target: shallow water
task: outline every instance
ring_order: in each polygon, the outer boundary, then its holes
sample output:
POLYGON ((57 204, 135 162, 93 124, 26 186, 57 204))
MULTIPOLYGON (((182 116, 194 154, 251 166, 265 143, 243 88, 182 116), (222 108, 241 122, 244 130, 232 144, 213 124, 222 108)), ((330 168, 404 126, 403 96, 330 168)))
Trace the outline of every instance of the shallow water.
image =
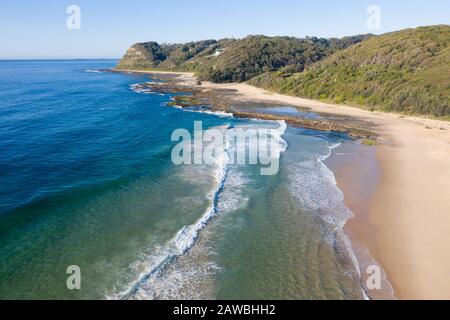
POLYGON ((137 91, 132 85, 152 80, 144 75, 127 75, 92 71, 112 67, 117 61, 0 61, 0 218, 0 298, 155 299, 331 299, 363 298, 354 259, 341 228, 351 213, 345 206, 332 174, 321 161, 346 137, 289 127, 283 137, 289 146, 281 156, 280 172, 274 176, 261 176, 259 166, 229 164, 225 161, 214 165, 174 166, 170 157, 174 143, 170 139, 172 131, 180 127, 193 131, 193 121, 202 120, 204 128, 252 127, 281 128, 277 122, 234 119, 226 116, 185 111, 164 106, 172 96, 137 91), (66 288, 66 267, 78 264, 82 273, 82 289, 71 291, 66 288))
POLYGON ((250 112, 252 111, 260 113, 264 113, 285 116, 291 116, 300 118, 311 119, 320 119, 321 116, 313 112, 307 111, 307 109, 303 110, 302 109, 290 106, 269 106, 271 107, 265 106, 256 106, 258 107, 246 108, 243 109, 250 112))

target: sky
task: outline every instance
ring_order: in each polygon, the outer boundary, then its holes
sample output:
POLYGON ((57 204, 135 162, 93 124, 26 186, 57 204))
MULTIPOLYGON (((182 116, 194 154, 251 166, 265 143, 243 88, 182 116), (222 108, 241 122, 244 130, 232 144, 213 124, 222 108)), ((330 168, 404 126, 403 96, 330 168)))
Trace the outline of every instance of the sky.
POLYGON ((310 36, 325 37, 340 37, 350 35, 370 33, 379 34, 423 25, 450 24, 450 0, 232 0, 39 0, 0 1, 0 59, 81 58, 120 58, 129 46, 137 42, 152 41, 171 43, 209 39, 230 38, 240 38, 250 34, 280 35, 300 37, 310 36), (76 5, 80 10, 79 18, 66 10, 71 5, 76 5), (380 15, 373 11, 367 12, 370 5, 378 6, 380 15), (379 24, 367 24, 375 18, 379 24))

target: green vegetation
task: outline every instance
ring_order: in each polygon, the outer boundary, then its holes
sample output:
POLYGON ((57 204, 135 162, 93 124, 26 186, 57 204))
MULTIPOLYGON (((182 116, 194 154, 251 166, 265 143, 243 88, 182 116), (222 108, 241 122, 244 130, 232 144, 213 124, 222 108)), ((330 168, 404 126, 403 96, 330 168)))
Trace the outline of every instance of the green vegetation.
POLYGON ((142 69, 177 70, 183 69, 188 66, 181 66, 186 62, 193 58, 199 58, 210 53, 210 54, 214 53, 213 48, 218 46, 219 42, 212 40, 207 40, 205 41, 194 42, 183 44, 163 44, 161 45, 155 42, 138 43, 129 48, 128 50, 117 66, 116 69, 123 69, 138 70, 142 69))
POLYGON ((437 116, 447 118, 450 114, 450 26, 435 26, 405 30, 374 37, 334 54, 320 62, 307 68, 304 72, 286 75, 284 70, 269 74, 261 75, 251 80, 252 84, 267 88, 279 92, 292 95, 360 106, 373 110, 390 111, 437 116))
POLYGON ((249 36, 249 37, 230 43, 217 58, 212 60, 205 64, 199 70, 199 75, 200 79, 215 82, 241 82, 246 81, 262 73, 275 71, 283 68, 287 68, 293 72, 301 72, 306 67, 345 47, 365 39, 366 36, 360 36, 342 39, 327 39, 311 38, 301 39, 289 37, 281 37, 249 36))
POLYGON ((170 106, 179 106, 183 108, 188 107, 197 106, 201 106, 205 104, 203 103, 194 97, 185 95, 178 95, 178 96, 173 97, 174 101, 169 102, 165 105, 170 106))
POLYGON ((361 145, 362 144, 366 146, 374 146, 379 144, 378 141, 371 139, 364 139, 361 141, 361 145))
POLYGON ((195 72, 199 79, 214 82, 242 82, 247 81, 251 84, 285 94, 357 106, 372 110, 390 111, 412 114, 435 116, 448 119, 450 115, 450 25, 441 25, 400 31, 377 36, 365 35, 336 39, 251 36, 241 39, 208 40, 183 44, 159 44, 155 42, 136 44, 129 49, 118 65, 117 69, 151 69, 195 72))
POLYGON ((279 37, 251 36, 238 40, 233 39, 211 40, 181 44, 160 44, 153 42, 136 44, 129 49, 118 65, 117 69, 155 69, 173 71, 188 71, 195 72, 201 80, 216 82, 241 82, 246 81, 262 73, 270 72, 285 68, 293 72, 302 72, 305 67, 314 63, 337 51, 363 40, 370 36, 366 35, 336 39, 332 39, 279 37))

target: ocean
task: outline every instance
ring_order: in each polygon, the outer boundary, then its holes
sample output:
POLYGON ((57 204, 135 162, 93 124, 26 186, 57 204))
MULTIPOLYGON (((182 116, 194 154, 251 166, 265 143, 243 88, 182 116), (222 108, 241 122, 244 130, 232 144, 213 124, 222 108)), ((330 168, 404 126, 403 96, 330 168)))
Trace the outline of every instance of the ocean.
MULTIPOLYGON (((234 118, 226 114, 192 112, 164 105, 171 100, 172 95, 139 90, 137 84, 155 80, 148 75, 120 74, 100 71, 115 66, 117 60, 32 60, 26 61, 0 61, 0 299, 357 299, 364 299, 357 263, 342 226, 353 215, 344 204, 342 192, 337 188, 333 174, 323 162, 340 143, 349 140, 345 135, 288 127, 281 122, 234 118), (204 129, 214 128, 225 132, 231 128, 269 128, 277 131, 282 138, 280 168, 276 175, 263 176, 258 165, 230 164, 230 148, 216 164, 176 165, 170 159, 176 142, 170 140, 172 132, 179 128, 194 131, 194 121, 202 121, 204 129), (81 289, 70 290, 67 285, 68 266, 79 266, 81 289)), ((280 112, 294 112, 288 108, 280 112)))

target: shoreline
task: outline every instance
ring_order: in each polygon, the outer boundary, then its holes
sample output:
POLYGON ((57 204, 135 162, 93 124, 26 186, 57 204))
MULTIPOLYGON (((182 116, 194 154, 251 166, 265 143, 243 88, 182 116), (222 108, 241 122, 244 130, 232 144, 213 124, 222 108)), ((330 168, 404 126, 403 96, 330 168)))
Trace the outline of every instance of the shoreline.
POLYGON ((397 299, 392 285, 387 278, 386 272, 371 254, 377 247, 375 239, 376 234, 374 228, 370 222, 369 217, 368 203, 374 194, 380 178, 380 170, 376 155, 375 148, 369 146, 365 146, 355 142, 349 141, 342 144, 333 150, 332 154, 324 163, 334 174, 338 188, 344 195, 344 204, 350 209, 354 216, 347 221, 344 227, 344 231, 350 240, 352 248, 358 262, 359 269, 361 276, 361 285, 368 296, 373 300, 393 300, 397 299), (374 265, 379 267, 381 274, 381 288, 377 290, 370 290, 367 286, 368 275, 367 271, 369 267, 374 265))
MULTIPOLYGON (((305 108, 313 112, 331 116, 344 116, 356 122, 361 121, 370 125, 370 130, 377 132, 380 145, 370 147, 379 170, 379 176, 370 192, 357 186, 367 187, 372 184, 360 179, 368 169, 366 157, 362 157, 347 168, 335 166, 332 170, 335 175, 339 188, 343 191, 347 204, 354 213, 355 217, 347 222, 345 228, 360 259, 361 267, 367 265, 360 248, 365 247, 373 258, 381 265, 394 289, 394 296, 401 299, 450 299, 450 280, 445 276, 450 267, 450 215, 445 214, 450 211, 450 140, 450 123, 446 121, 379 112, 374 112, 347 106, 337 105, 274 93, 245 84, 222 84, 204 83, 197 87, 193 74, 171 72, 172 76, 178 74, 179 85, 204 91, 225 90, 232 92, 231 99, 236 102, 247 103, 255 102, 274 103, 305 108)), ((383 292, 368 293, 374 298, 386 299, 389 287, 383 292)), ((165 74, 157 71, 142 71, 136 73, 165 74)), ((115 72, 136 72, 123 70, 115 72)), ((335 156, 330 159, 331 163, 335 156)))

